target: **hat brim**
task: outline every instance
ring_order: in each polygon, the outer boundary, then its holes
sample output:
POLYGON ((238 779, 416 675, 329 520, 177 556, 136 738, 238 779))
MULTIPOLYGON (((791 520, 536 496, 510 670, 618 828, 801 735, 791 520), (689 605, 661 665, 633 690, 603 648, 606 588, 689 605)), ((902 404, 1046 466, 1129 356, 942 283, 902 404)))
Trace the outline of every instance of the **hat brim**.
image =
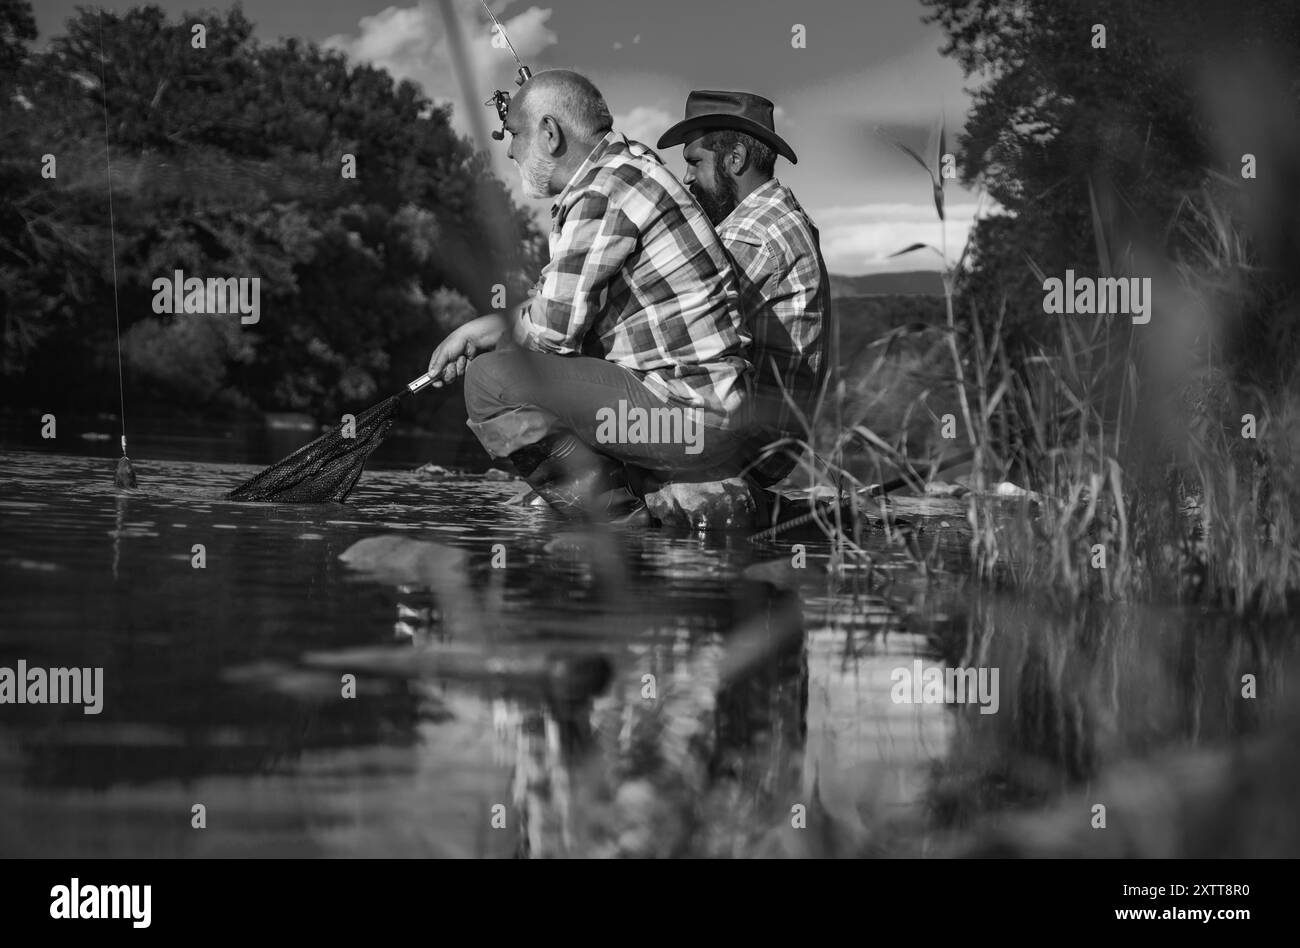
POLYGON ((756 122, 741 116, 722 114, 696 116, 678 123, 666 131, 659 139, 656 147, 662 149, 689 142, 700 134, 710 131, 726 129, 741 131, 765 142, 775 149, 777 153, 792 163, 798 163, 792 148, 775 132, 756 122))

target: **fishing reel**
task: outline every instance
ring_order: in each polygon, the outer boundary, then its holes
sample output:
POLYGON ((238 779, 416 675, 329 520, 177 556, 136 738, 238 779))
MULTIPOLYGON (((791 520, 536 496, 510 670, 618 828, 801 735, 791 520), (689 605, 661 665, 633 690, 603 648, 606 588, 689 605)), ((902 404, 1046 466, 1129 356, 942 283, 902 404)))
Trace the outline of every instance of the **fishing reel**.
MULTIPOLYGON (((498 115, 502 123, 502 128, 491 132, 491 136, 494 140, 501 141, 505 136, 505 126, 508 115, 510 93, 498 89, 484 105, 495 106, 498 115)), ((516 85, 521 86, 532 77, 531 69, 521 64, 518 69, 518 75, 516 79, 516 85)))

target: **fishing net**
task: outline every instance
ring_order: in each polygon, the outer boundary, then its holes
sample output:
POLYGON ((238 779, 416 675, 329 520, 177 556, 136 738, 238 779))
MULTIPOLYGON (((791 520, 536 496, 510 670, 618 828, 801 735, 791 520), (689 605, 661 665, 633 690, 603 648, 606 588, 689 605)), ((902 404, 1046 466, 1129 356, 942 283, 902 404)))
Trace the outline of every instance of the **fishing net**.
POLYGON ((228 494, 228 499, 259 502, 308 503, 342 502, 355 486, 369 457, 382 442, 394 423, 399 405, 408 392, 404 391, 366 410, 356 417, 354 430, 341 426, 306 445, 255 476, 228 494))

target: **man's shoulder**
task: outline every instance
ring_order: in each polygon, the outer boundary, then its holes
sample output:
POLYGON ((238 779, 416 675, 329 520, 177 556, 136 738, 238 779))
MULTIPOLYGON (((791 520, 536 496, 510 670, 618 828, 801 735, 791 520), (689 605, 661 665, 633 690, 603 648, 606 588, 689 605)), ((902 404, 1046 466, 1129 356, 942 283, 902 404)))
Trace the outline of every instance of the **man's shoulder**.
POLYGON ((586 169, 580 180, 574 182, 571 192, 575 197, 593 192, 609 196, 628 193, 640 189, 665 189, 669 173, 656 153, 644 145, 620 134, 614 137, 597 160, 586 169))
POLYGON ((644 145, 620 136, 621 140, 603 154, 597 166, 584 173, 582 182, 575 182, 573 202, 590 201, 590 208, 583 216, 620 214, 639 230, 652 228, 679 234, 689 232, 704 246, 718 246, 721 260, 721 246, 715 231, 686 190, 653 150, 644 145))
POLYGON ((718 228, 719 236, 726 245, 742 244, 761 249, 768 241, 770 223, 761 216, 753 214, 740 215, 733 213, 718 228))
POLYGON ((774 185, 765 189, 760 200, 747 202, 728 217, 719 231, 724 241, 744 243, 762 248, 771 254, 784 257, 819 253, 818 244, 811 220, 789 189, 774 181, 774 185))

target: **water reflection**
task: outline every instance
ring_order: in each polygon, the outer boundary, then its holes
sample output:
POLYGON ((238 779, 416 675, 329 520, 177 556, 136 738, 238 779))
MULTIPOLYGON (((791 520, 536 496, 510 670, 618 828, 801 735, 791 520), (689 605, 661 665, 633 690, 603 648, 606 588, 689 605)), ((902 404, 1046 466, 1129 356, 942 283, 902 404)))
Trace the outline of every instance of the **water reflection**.
MULTIPOLYGON (((62 706, 0 706, 0 853, 5 855, 822 856, 1006 852, 1205 849, 1215 845, 1165 813, 1184 805, 1183 790, 1242 819, 1285 813, 1281 799, 1298 769, 1282 738, 1294 722, 1277 700, 1291 680, 1295 652, 1285 632, 1195 614, 1120 606, 1069 609, 969 592, 962 575, 963 542, 950 507, 907 508, 929 568, 923 576, 911 548, 873 531, 864 541, 872 562, 836 561, 815 537, 788 537, 755 549, 742 539, 563 528, 538 509, 505 506, 516 485, 465 476, 426 481, 408 471, 369 471, 348 506, 237 505, 219 498, 252 469, 187 461, 137 461, 140 489, 117 493, 104 459, 10 452, 0 459, 0 664, 104 666, 105 711, 93 720, 62 706), (892 677, 918 657, 930 665, 999 668, 999 712, 983 716, 974 705, 894 703, 892 677), (1084 791, 1113 794, 1118 833, 1073 836, 1084 791), (1268 754, 1279 766, 1258 780, 1244 763, 1268 754), (191 829, 193 804, 207 806, 208 830, 191 829), (1242 699, 1242 675, 1256 675, 1257 699, 1242 699), (1156 846, 1136 826, 1166 827, 1156 846), (805 544, 806 566, 794 568, 793 542, 805 544), (1232 802, 1232 787, 1250 800, 1251 814, 1232 802)), ((1244 833, 1251 845, 1274 853, 1295 840, 1244 833)))

